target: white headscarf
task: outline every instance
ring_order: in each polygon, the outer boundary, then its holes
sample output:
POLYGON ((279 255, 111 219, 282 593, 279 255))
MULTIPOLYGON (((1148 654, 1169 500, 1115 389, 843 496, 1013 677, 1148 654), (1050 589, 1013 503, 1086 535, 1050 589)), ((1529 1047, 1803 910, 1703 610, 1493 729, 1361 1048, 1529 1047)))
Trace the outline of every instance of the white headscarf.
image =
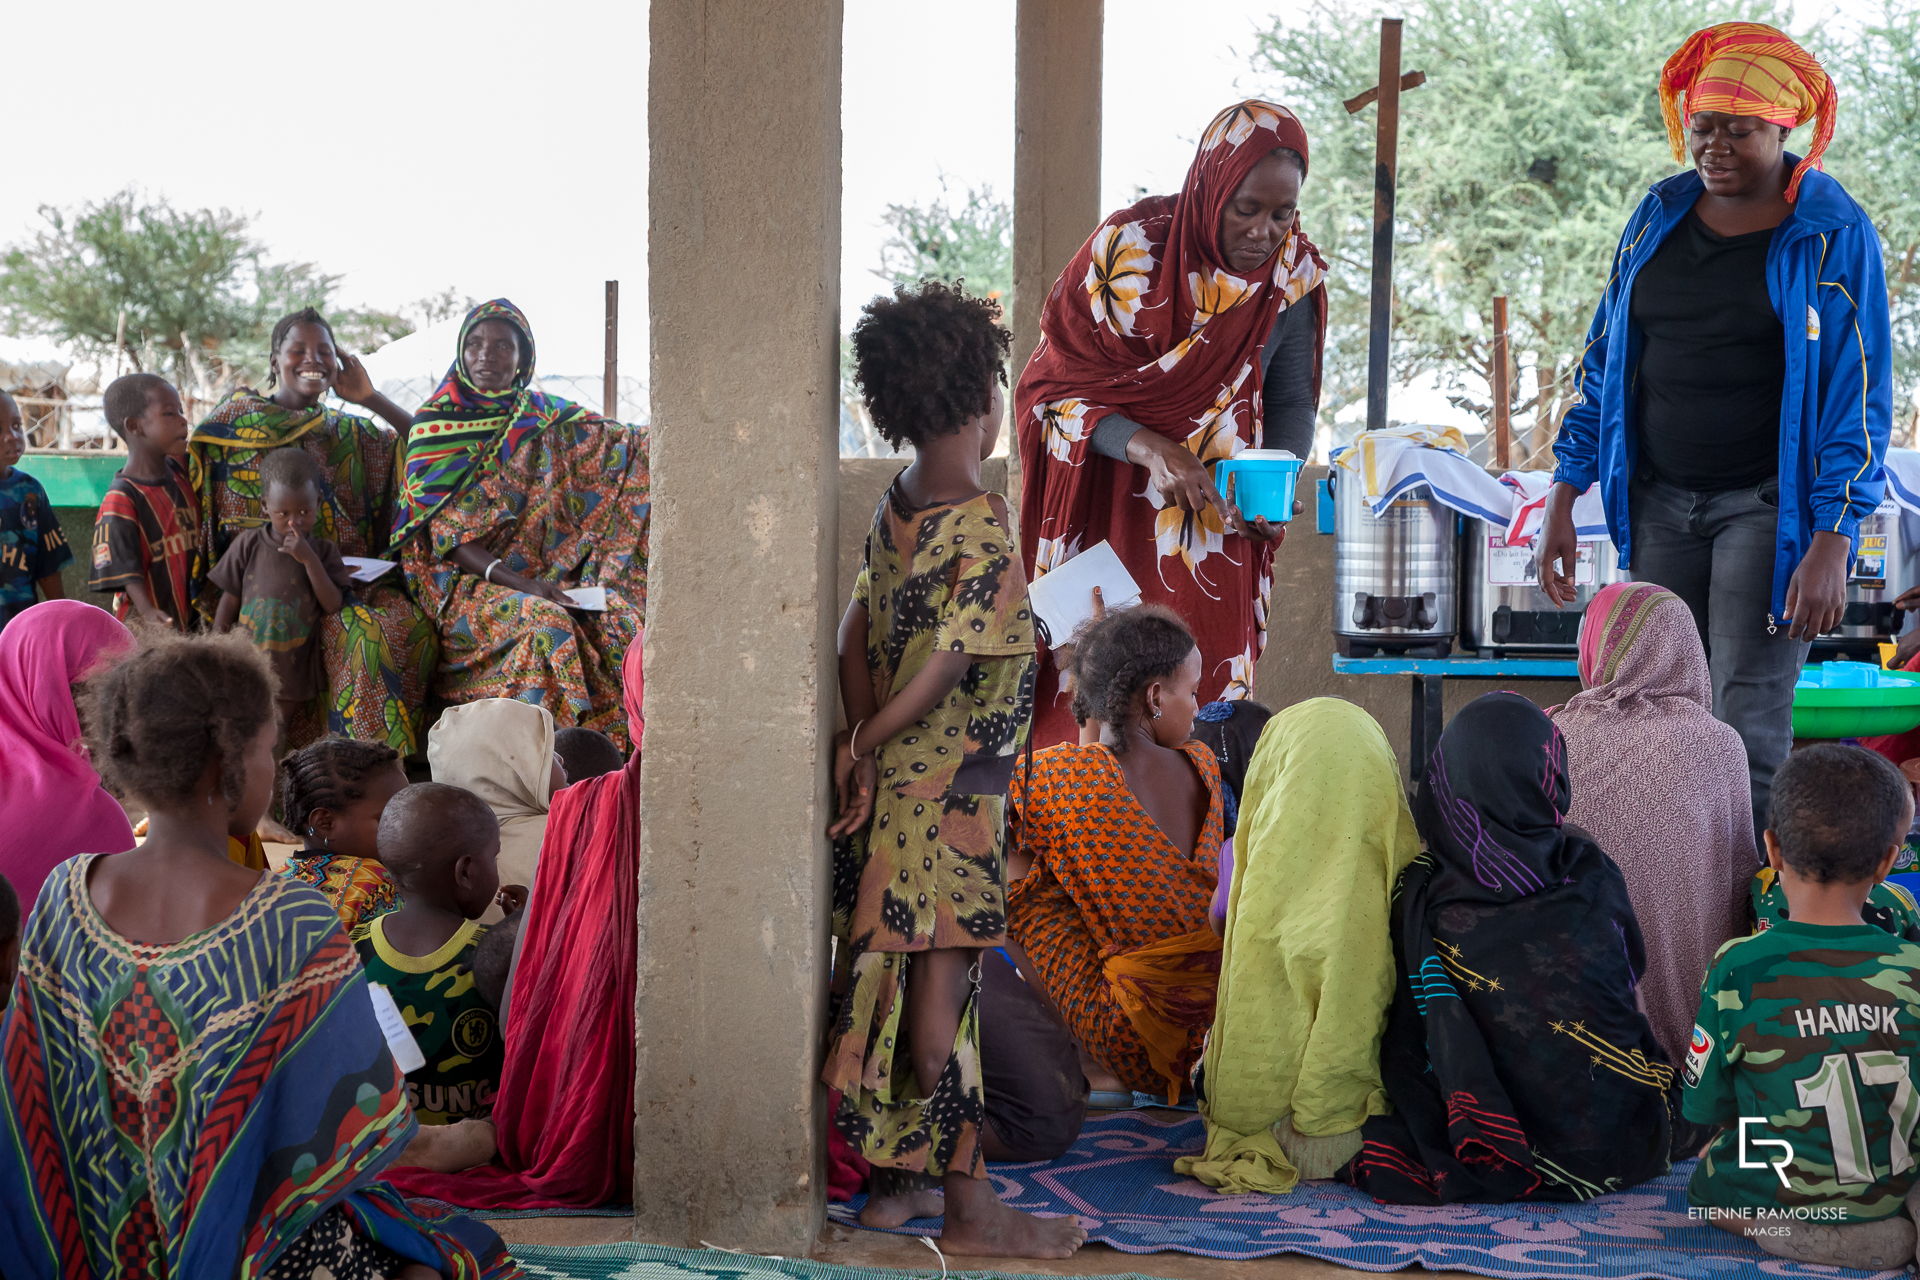
POLYGON ((551 713, 543 707, 512 699, 492 698, 446 709, 428 735, 428 756, 433 780, 473 791, 491 807, 501 823, 501 846, 498 861, 500 883, 532 886, 551 799, 555 728, 551 713))

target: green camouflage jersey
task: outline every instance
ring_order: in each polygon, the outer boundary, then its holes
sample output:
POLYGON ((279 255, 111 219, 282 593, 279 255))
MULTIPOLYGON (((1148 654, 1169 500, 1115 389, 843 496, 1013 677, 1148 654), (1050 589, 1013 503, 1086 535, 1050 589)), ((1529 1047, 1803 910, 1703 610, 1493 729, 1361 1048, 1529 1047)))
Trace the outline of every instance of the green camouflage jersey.
POLYGON ((408 1098, 420 1124, 441 1124, 490 1116, 505 1058, 495 1010, 475 986, 471 969, 473 954, 487 928, 476 921, 466 921, 438 951, 418 958, 395 949, 384 934, 388 918, 380 915, 351 931, 369 981, 387 987, 425 1059, 425 1065, 407 1075, 408 1098))
MULTIPOLYGON (((1912 942, 1920 942, 1920 906, 1905 888, 1888 882, 1875 884, 1861 911, 1865 923, 1912 942)), ((1750 881, 1750 907, 1756 932, 1764 931, 1789 917, 1785 891, 1771 866, 1763 866, 1750 881)))
POLYGON ((1723 945, 1703 984, 1701 1007, 1684 1068, 1686 1118, 1720 1128, 1688 1186, 1690 1204, 1725 1209, 1819 1208, 1827 1223, 1873 1221, 1896 1213, 1916 1175, 1911 1143, 1920 1108, 1913 1069, 1920 1050, 1920 946, 1871 926, 1824 926, 1780 920, 1764 932, 1723 945))

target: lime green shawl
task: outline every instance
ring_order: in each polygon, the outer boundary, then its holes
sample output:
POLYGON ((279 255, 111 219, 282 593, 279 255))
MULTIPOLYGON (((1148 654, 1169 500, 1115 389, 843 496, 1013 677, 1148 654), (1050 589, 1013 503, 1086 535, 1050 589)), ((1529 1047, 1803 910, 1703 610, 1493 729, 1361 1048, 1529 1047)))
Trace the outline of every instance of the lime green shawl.
POLYGON ((1388 921, 1396 877, 1421 848, 1406 802, 1397 759, 1382 730, 1363 710, 1342 700, 1321 697, 1286 709, 1267 725, 1252 759, 1243 789, 1215 1018, 1203 1060, 1202 1092, 1208 1139, 1204 1155, 1180 1159, 1175 1168, 1212 1186, 1233 1192, 1286 1193, 1303 1177, 1327 1178, 1359 1149, 1358 1131, 1368 1116, 1389 1111, 1380 1076, 1378 1052, 1396 977, 1388 921))

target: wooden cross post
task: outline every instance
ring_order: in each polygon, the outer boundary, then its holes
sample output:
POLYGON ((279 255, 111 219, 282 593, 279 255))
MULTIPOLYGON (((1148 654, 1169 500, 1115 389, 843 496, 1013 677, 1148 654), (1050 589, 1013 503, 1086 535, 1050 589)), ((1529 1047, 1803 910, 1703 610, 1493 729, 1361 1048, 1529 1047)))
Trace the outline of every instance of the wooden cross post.
POLYGON ((1503 294, 1493 298, 1494 329, 1492 349, 1493 379, 1494 464, 1503 471, 1510 467, 1511 435, 1512 370, 1510 349, 1508 297, 1503 294))
POLYGON ((1351 115, 1377 101, 1374 222, 1373 227, 1368 373, 1367 430, 1386 427, 1392 311, 1393 230, 1397 176, 1397 150, 1401 93, 1425 83, 1424 72, 1400 73, 1403 19, 1382 18, 1379 54, 1379 78, 1376 85, 1342 104, 1351 115))

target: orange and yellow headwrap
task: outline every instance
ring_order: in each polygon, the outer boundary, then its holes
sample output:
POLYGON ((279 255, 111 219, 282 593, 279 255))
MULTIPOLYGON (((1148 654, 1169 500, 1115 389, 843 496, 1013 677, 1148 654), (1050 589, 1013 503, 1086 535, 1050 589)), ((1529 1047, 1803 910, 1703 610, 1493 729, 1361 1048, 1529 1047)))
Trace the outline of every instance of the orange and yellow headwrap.
POLYGON ((1805 170, 1818 167, 1833 136, 1837 94, 1829 77, 1815 57, 1778 29, 1762 23, 1723 23, 1692 34, 1666 62, 1659 81, 1661 104, 1675 160, 1686 161, 1680 100, 1684 93, 1687 118, 1701 111, 1755 117, 1790 128, 1815 119, 1815 132, 1810 146, 1790 177, 1785 198, 1794 201, 1805 170))

